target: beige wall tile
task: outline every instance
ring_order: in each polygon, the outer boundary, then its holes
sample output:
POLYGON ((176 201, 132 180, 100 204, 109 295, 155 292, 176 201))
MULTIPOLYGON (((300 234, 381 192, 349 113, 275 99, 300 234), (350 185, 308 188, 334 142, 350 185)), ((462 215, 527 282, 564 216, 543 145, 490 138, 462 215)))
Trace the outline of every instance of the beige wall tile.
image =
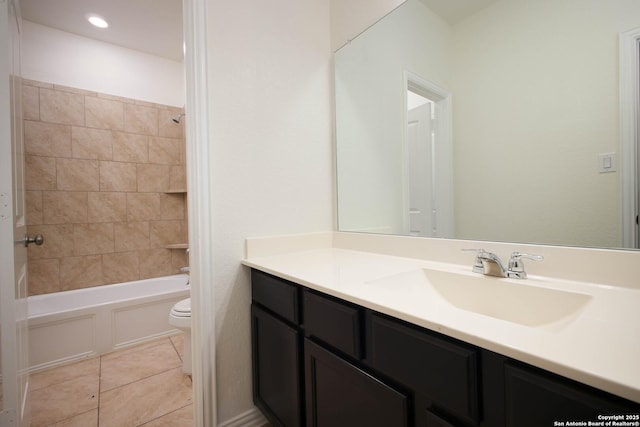
POLYGON ((97 96, 97 92, 93 91, 62 85, 54 84, 53 87, 54 90, 62 92, 68 92, 76 94, 92 96, 97 96))
POLYGON ((182 112, 182 110, 170 109, 165 109, 163 110, 159 110, 158 114, 159 118, 159 136, 173 138, 184 139, 184 133, 186 116, 182 116, 180 123, 174 123, 173 118, 182 112))
POLYGON ((189 262, 188 257, 185 250, 174 249, 176 250, 171 250, 171 254, 172 270, 178 272, 179 272, 181 267, 189 266, 189 262))
POLYGON ((91 255, 89 256, 79 256, 62 258, 60 264, 60 278, 62 289, 67 290, 85 288, 104 284, 102 273, 102 255, 91 255))
POLYGON ((106 283, 121 283, 140 279, 139 278, 139 269, 138 252, 135 251, 131 252, 125 252, 109 254, 104 254, 102 257, 102 263, 103 277, 106 283))
POLYGON ((124 130, 124 104, 118 101, 89 96, 85 97, 86 127, 115 130, 124 130))
POLYGON ((166 221, 152 221, 150 224, 150 248, 161 248, 170 244, 185 243, 187 240, 185 222, 178 220, 170 220, 166 221))
POLYGON ((173 272, 171 264, 171 250, 157 248, 155 249, 139 250, 140 276, 141 279, 163 276, 172 274, 173 272))
POLYGON ((22 90, 23 114, 23 118, 26 120, 40 120, 39 107, 39 90, 37 87, 28 85, 23 85, 22 90))
POLYGON ((73 230, 74 254, 79 255, 101 254, 114 252, 114 227, 113 223, 96 223, 94 224, 74 224, 73 230))
POLYGON ((82 191, 99 191, 99 164, 97 160, 68 159, 56 158, 57 190, 82 191))
POLYGON ((115 138, 116 133, 111 131, 106 130, 78 127, 73 126, 71 130, 71 157, 76 158, 106 160, 112 160, 113 154, 112 142, 115 138))
POLYGON ((23 79, 22 81, 24 85, 27 85, 36 87, 53 88, 54 86, 53 84, 34 80, 27 79, 23 79))
POLYGON ((170 166, 166 165, 142 164, 137 164, 137 192, 166 192, 169 188, 169 178, 170 166))
POLYGON ((40 119, 45 122, 71 125, 84 126, 85 122, 84 105, 84 96, 81 94, 44 88, 40 88, 40 119))
POLYGON ((98 93, 96 96, 99 98, 118 101, 123 103, 124 104, 135 104, 135 100, 128 98, 120 96, 102 93, 98 93))
POLYGON ((145 221, 139 222, 126 222, 114 224, 115 248, 115 252, 133 251, 131 250, 148 249, 150 246, 150 229, 149 222, 145 221))
POLYGON ((184 145, 184 141, 180 139, 176 139, 160 137, 150 137, 149 146, 149 162, 156 164, 169 164, 174 165, 183 163, 182 158, 182 146, 184 145))
POLYGON ((27 225, 42 224, 43 222, 43 205, 42 207, 43 200, 42 191, 26 191, 26 213, 27 225))
POLYGON ((37 295, 61 291, 60 280, 60 274, 59 259, 33 259, 28 261, 28 281, 29 295, 37 295))
POLYGON ((127 215, 128 221, 147 221, 160 219, 160 193, 127 193, 127 215))
POLYGON ((59 124, 38 122, 39 121, 24 120, 24 135, 25 153, 30 154, 54 157, 71 157, 71 126, 59 124))
POLYGON ((42 234, 44 238, 44 242, 42 246, 33 245, 29 245, 28 250, 28 255, 29 259, 58 258, 74 255, 73 250, 73 225, 69 224, 59 224, 57 225, 36 225, 28 226, 27 231, 29 235, 42 234))
POLYGON ((121 132, 117 132, 113 140, 113 160, 117 161, 143 163, 147 163, 149 158, 148 143, 148 136, 144 135, 121 132))
POLYGON ((187 187, 186 172, 186 165, 178 165, 176 166, 171 166, 169 176, 170 174, 169 183, 169 191, 186 191, 187 187))
POLYGON ((86 285, 135 280, 144 272, 143 277, 152 277, 174 273, 187 262, 185 252, 163 249, 164 243, 186 242, 186 196, 182 194, 162 194, 170 189, 186 191, 184 123, 176 124, 170 119, 182 110, 162 105, 34 81, 23 80, 23 104, 26 159, 27 218, 29 234, 44 234, 45 244, 41 246, 31 245, 28 250, 29 258, 39 270, 33 272, 35 282, 32 291, 37 293, 84 286, 80 281, 87 278, 86 285), (69 280, 68 286, 59 280, 62 269, 69 280), (98 268, 94 256, 100 257, 101 262, 98 268), (162 221, 152 227, 149 221, 162 221), (150 250, 151 240, 158 248, 150 250))
POLYGON ((160 194, 160 219, 167 220, 181 220, 185 219, 185 194, 160 194))
POLYGON ((87 223, 87 192, 45 191, 43 194, 43 224, 50 224, 87 223))
POLYGON ((88 222, 92 223, 107 222, 117 222, 126 221, 126 193, 122 192, 92 192, 88 194, 88 222))
POLYGON ((128 132, 150 135, 158 135, 158 109, 156 108, 146 106, 129 104, 124 105, 125 130, 128 132))
POLYGON ((132 163, 101 161, 100 164, 100 191, 120 191, 129 192, 136 191, 136 164, 132 163))
POLYGON ((27 190, 56 190, 56 159, 51 157, 46 157, 26 155, 25 158, 25 186, 27 190))

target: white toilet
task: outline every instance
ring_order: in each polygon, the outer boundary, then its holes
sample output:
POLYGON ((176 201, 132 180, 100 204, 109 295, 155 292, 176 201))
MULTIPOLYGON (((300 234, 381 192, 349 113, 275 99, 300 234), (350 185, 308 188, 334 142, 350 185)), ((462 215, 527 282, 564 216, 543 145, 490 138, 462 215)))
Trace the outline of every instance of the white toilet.
POLYGON ((183 366, 183 372, 186 374, 191 375, 192 371, 191 350, 191 299, 187 298, 176 303, 171 310, 169 316, 169 324, 184 332, 183 366))

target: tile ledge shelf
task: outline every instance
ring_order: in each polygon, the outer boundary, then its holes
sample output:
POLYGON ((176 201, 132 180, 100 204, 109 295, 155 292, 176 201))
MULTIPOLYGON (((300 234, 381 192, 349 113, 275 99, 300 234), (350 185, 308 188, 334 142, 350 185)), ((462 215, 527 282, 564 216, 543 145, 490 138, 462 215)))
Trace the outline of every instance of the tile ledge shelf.
POLYGON ((166 249, 188 249, 188 243, 179 243, 175 244, 170 244, 165 246, 166 249))

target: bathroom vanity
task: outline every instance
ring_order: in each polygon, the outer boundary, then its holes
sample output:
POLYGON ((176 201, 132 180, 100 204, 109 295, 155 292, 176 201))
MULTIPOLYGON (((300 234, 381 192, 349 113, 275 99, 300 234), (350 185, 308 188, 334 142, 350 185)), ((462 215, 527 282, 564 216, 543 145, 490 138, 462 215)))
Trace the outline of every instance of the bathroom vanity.
MULTIPOLYGON (((603 313, 598 301, 604 297, 592 288, 579 292, 588 299, 565 313, 556 319, 538 318, 531 313, 506 320, 454 306, 455 300, 438 299, 423 289, 442 279, 432 277, 428 286, 415 271, 448 270, 444 280, 473 277, 455 266, 333 248, 262 257, 249 257, 244 263, 252 268, 252 348, 255 403, 274 426, 430 426, 503 426, 526 427, 572 425, 567 423, 624 421, 640 426, 640 387, 637 362, 638 338, 628 334, 628 346, 609 347, 619 342, 616 331, 597 330, 589 318, 603 313), (585 338, 583 327, 591 328, 591 338, 585 338)), ((484 286, 482 280, 506 280, 480 276, 479 286, 484 286)), ((538 304, 535 293, 526 306, 538 304)), ((570 283, 560 291, 574 293, 570 283)), ((522 287, 538 286, 522 283, 522 287)))

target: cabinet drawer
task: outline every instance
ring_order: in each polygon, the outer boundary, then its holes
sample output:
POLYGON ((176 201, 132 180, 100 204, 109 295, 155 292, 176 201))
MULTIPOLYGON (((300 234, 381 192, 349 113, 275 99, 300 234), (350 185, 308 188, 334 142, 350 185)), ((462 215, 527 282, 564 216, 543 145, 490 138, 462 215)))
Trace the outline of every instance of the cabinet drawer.
POLYGON ((299 290, 297 286, 279 278, 257 270, 252 270, 251 276, 252 290, 252 300, 257 303, 290 322, 295 324, 299 324, 299 311, 298 294, 299 290))
POLYGON ((640 405, 558 376, 535 369, 507 363, 505 367, 505 382, 506 426, 511 427, 535 427, 543 425, 553 425, 554 421, 572 420, 577 421, 598 421, 598 415, 606 414, 611 415, 640 414, 640 405))
POLYGON ((362 354, 361 347, 361 330, 360 310, 350 305, 335 301, 327 297, 305 290, 303 294, 303 306, 304 328, 306 335, 315 337, 340 351, 360 360, 362 354))
POLYGON ((398 321, 388 319, 376 314, 371 314, 368 318, 368 335, 367 354, 369 362, 374 369, 428 397, 439 407, 447 412, 475 423, 479 422, 478 349, 472 346, 442 338, 434 333, 408 326, 398 321))

